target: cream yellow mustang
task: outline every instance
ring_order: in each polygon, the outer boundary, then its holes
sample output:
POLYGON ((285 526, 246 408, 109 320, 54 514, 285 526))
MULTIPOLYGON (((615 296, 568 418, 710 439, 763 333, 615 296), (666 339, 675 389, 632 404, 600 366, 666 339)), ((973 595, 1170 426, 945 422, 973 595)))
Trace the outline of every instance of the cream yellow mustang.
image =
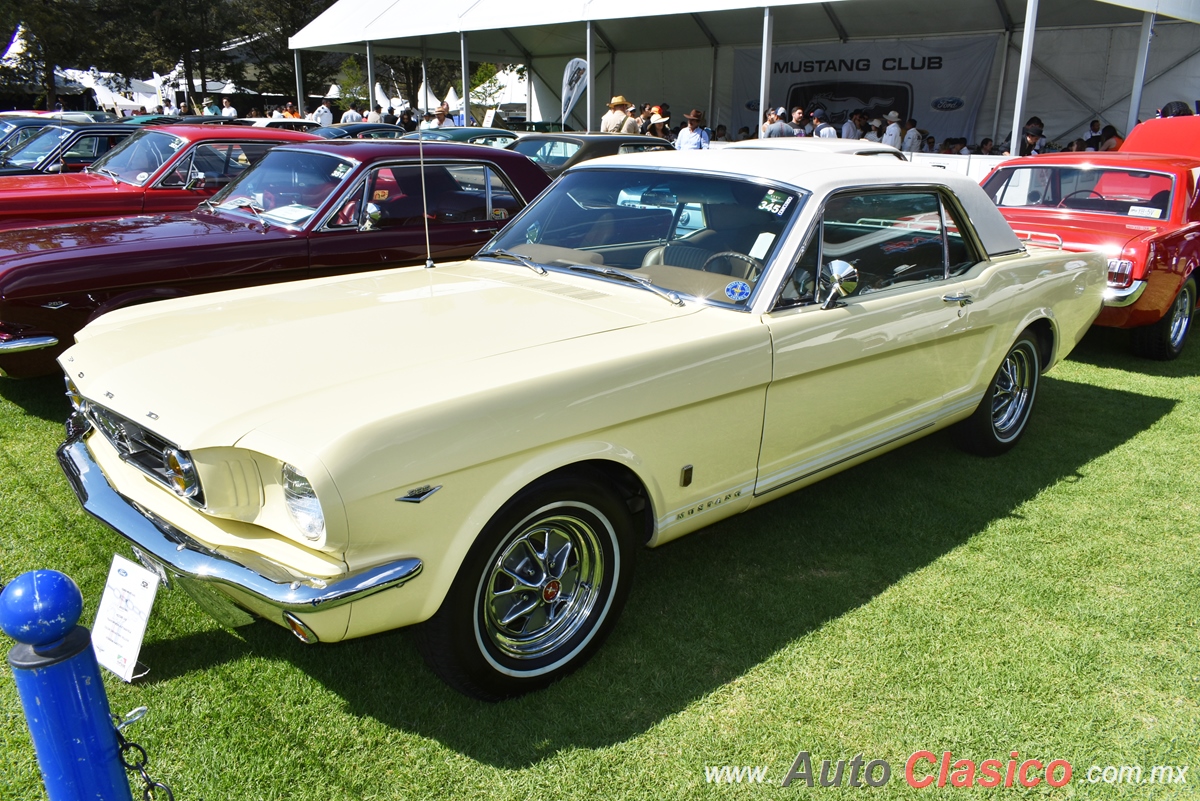
POLYGON ((290 627, 304 642, 332 642, 417 623, 425 659, 452 687, 492 700, 543 686, 585 662, 613 627, 631 586, 635 553, 749 509, 939 429, 955 424, 960 444, 983 455, 1007 451, 1026 429, 1041 373, 1071 351, 1101 308, 1107 265, 1100 255, 1024 248, 977 185, 942 171, 838 155, 731 150, 649 154, 593 161, 569 171, 471 261, 276 285, 151 304, 105 315, 87 327, 60 360, 76 408, 60 458, 86 509, 128 537, 141 560, 227 624, 250 622, 249 612, 290 627))

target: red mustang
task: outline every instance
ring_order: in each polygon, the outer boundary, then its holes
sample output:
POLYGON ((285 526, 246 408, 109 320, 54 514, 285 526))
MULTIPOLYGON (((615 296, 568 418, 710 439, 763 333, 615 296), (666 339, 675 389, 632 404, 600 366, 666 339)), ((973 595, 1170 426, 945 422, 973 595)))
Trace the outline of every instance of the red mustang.
POLYGON ((171 126, 140 129, 80 173, 45 175, 11 176, 0 178, 0 228, 26 227, 49 221, 98 219, 134 214, 189 210, 225 186, 277 144, 317 139, 309 134, 284 130, 235 126, 171 126))
POLYGON ((1095 324, 1130 329, 1133 351, 1143 357, 1166 360, 1178 357, 1186 342, 1196 305, 1200 242, 1200 198, 1196 189, 1200 170, 1200 116, 1150 120, 1135 127, 1119 152, 1046 154, 1003 162, 982 183, 1014 230, 1032 232, 1059 241, 1066 250, 1106 252, 1110 260, 1105 307, 1095 324))
POLYGON ((0 375, 23 377, 56 371, 55 359, 89 320, 109 310, 160 299, 277 282, 426 263, 427 252, 438 261, 465 258, 472 255, 551 182, 544 172, 526 157, 501 149, 469 144, 425 143, 423 176, 417 142, 342 139, 277 147, 214 197, 192 211, 0 231, 0 375))

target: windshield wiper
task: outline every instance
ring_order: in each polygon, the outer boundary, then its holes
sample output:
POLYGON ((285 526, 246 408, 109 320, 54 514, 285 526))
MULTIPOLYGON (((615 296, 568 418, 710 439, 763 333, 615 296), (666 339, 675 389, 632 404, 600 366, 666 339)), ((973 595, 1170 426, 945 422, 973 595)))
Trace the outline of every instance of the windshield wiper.
POLYGON ((669 301, 674 305, 683 306, 684 304, 678 294, 655 285, 649 279, 609 267, 601 267, 582 265, 569 265, 569 270, 614 278, 639 286, 669 301))
POLYGON ((117 173, 111 170, 104 168, 89 168, 89 172, 93 171, 109 176, 114 181, 114 185, 119 185, 120 181, 119 181, 117 173))
POLYGON ((526 256, 500 249, 489 251, 478 253, 479 256, 505 258, 515 261, 527 267, 540 275, 547 275, 547 270, 526 256))
POLYGON ((247 209, 251 211, 257 219, 265 232, 270 228, 269 224, 261 214, 265 209, 250 200, 246 202, 238 204, 235 208, 242 209, 247 209))

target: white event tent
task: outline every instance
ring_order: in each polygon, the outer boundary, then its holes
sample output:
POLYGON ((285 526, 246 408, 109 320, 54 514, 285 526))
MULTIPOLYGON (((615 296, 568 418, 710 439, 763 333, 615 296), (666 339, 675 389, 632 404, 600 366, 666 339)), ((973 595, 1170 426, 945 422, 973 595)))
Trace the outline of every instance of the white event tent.
POLYGON ((678 3, 648 0, 448 0, 434 4, 397 3, 390 0, 340 0, 289 40, 298 64, 304 50, 366 53, 370 72, 375 53, 524 63, 530 78, 530 117, 558 119, 563 66, 574 57, 588 59, 587 94, 572 124, 592 130, 610 96, 620 94, 639 102, 669 101, 674 109, 705 108, 710 122, 733 121, 779 100, 768 97, 773 49, 785 45, 878 45, 912 40, 930 42, 966 36, 989 37, 981 49, 994 51, 982 96, 969 99, 979 108, 975 127, 994 132, 1019 131, 1022 118, 1033 112, 1044 118, 1049 138, 1071 134, 1096 117, 1125 129, 1169 100, 1195 101, 1200 83, 1200 0, 724 0, 691 0, 682 12, 678 3), (735 63, 751 51, 762 66, 757 103, 735 90, 735 63))

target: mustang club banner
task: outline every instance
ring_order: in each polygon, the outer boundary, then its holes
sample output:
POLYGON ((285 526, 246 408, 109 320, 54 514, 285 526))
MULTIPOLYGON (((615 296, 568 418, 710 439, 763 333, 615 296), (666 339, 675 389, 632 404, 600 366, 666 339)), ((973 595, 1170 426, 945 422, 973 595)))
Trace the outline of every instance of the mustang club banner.
MULTIPOLYGON (((997 44, 994 36, 775 46, 768 98, 769 106, 803 107, 809 112, 820 107, 828 113, 830 122, 839 128, 853 109, 864 109, 871 118, 881 118, 893 109, 899 113, 903 122, 915 117, 918 127, 936 136, 940 143, 945 137, 965 137, 974 144, 974 126, 985 94, 997 44)), ((748 126, 753 131, 762 119, 758 106, 761 48, 736 49, 734 71, 734 127, 748 126)))

